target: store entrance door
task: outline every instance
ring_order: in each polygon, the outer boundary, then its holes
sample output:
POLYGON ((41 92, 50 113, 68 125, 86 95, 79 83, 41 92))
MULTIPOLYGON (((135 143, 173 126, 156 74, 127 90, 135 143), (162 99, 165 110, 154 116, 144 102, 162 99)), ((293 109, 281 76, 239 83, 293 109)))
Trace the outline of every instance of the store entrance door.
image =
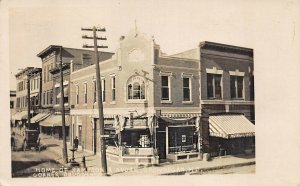
POLYGON ((164 131, 157 131, 157 145, 159 158, 160 160, 162 159, 166 159, 166 132, 164 131))

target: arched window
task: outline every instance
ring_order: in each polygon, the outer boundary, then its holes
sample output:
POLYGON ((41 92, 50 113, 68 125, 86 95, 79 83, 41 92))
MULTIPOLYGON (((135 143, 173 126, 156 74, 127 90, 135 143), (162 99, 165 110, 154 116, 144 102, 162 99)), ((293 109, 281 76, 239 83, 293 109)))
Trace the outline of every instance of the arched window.
POLYGON ((145 99, 145 84, 144 79, 138 76, 135 76, 130 79, 129 80, 127 84, 127 90, 128 100, 141 100, 145 99))

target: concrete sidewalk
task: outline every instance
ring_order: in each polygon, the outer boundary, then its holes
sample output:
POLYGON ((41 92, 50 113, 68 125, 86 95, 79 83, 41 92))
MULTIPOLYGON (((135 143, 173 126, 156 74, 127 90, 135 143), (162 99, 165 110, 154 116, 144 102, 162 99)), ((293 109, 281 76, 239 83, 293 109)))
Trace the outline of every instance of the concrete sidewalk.
MULTIPOLYGON (((215 158, 210 161, 199 161, 176 163, 172 163, 168 162, 157 165, 144 166, 119 164, 111 161, 107 161, 108 174, 111 175, 172 175, 176 175, 199 173, 199 172, 213 170, 227 168, 241 166, 251 165, 255 164, 255 157, 247 155, 241 155, 237 156, 228 156, 215 158)), ((90 153, 79 150, 80 151, 75 152, 75 161, 79 162, 81 167, 75 167, 69 171, 78 174, 70 174, 70 176, 78 175, 86 175, 97 176, 101 175, 100 171, 101 165, 100 155, 94 155, 90 153), (82 158, 84 155, 86 158, 86 162, 87 172, 82 167, 82 158)), ((40 135, 42 145, 46 146, 47 149, 58 156, 52 158, 70 169, 70 165, 63 162, 62 155, 62 151, 63 147, 62 140, 53 139, 51 136, 44 135, 40 135)), ((68 144, 68 159, 70 160, 73 152, 69 151, 72 147, 68 144)))

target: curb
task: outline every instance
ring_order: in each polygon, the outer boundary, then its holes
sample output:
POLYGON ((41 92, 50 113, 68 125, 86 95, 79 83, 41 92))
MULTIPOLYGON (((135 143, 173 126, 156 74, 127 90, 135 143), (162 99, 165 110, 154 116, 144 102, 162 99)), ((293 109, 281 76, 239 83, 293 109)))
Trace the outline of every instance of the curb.
MULTIPOLYGON (((206 172, 216 170, 232 168, 236 167, 240 167, 250 165, 254 165, 256 164, 255 161, 250 161, 252 162, 247 162, 243 163, 233 164, 218 166, 214 167, 200 168, 196 168, 192 170, 192 172, 193 173, 206 172)), ((184 175, 186 173, 191 172, 191 171, 187 170, 185 171, 181 171, 169 173, 159 174, 160 175, 184 175)))

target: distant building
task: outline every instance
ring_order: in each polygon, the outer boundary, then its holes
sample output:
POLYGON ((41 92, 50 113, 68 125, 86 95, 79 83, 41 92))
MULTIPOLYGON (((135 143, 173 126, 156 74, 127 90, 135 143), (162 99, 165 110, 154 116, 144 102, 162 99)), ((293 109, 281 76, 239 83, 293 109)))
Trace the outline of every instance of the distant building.
MULTIPOLYGON (((10 94, 10 118, 12 119, 12 116, 15 114, 16 110, 16 91, 12 91, 11 89, 10 94)), ((11 121, 11 126, 13 126, 12 120, 11 121)))
MULTIPOLYGON (((74 68, 78 68, 86 66, 93 64, 94 55, 93 51, 87 50, 69 48, 61 46, 55 45, 51 45, 36 55, 41 58, 42 62, 42 78, 43 76, 42 86, 41 107, 39 116, 43 118, 39 123, 41 132, 52 136, 58 139, 62 139, 62 125, 60 109, 59 100, 62 99, 60 95, 60 62, 62 59, 63 67, 64 89, 65 93, 64 96, 66 115, 65 119, 67 128, 67 138, 68 136, 68 127, 70 122, 69 115, 69 77, 70 63, 73 63, 74 68)), ((100 56, 100 60, 104 60, 109 59, 112 55, 112 53, 106 52, 100 56)))
POLYGON ((27 105, 28 101, 27 102, 28 96, 27 84, 29 77, 29 75, 30 71, 34 69, 34 67, 27 67, 19 72, 15 75, 16 79, 17 86, 16 93, 16 112, 13 116, 12 114, 12 122, 16 125, 17 123, 19 127, 23 127, 27 120, 28 116, 28 109, 27 105))

